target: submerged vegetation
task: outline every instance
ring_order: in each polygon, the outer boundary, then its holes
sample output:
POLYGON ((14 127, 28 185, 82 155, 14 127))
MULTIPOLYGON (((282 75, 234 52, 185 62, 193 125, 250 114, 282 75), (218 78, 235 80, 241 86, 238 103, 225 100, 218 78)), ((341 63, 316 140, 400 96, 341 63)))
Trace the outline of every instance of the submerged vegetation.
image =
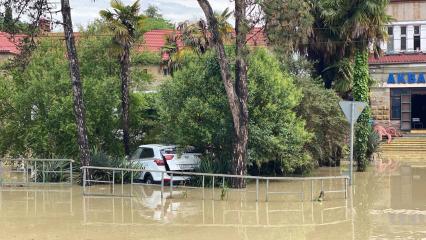
MULTIPOLYGON (((265 32, 270 48, 248 46, 245 40, 250 16, 242 16, 244 8, 253 7, 240 0, 234 2, 237 28, 235 34, 228 22, 232 13, 228 9, 222 13, 208 12, 209 0, 199 0, 207 19, 192 23, 188 21, 178 26, 181 35, 168 36, 160 54, 141 50, 143 32, 155 29, 174 29, 173 24, 163 18, 156 7, 151 6, 141 15, 137 3, 127 6, 118 1, 113 1, 116 11, 102 11, 103 20, 97 20, 81 32, 77 44, 82 83, 87 134, 92 151, 92 165, 119 166, 126 164, 123 156, 140 144, 160 142, 194 146, 205 155, 198 171, 224 173, 266 175, 304 174, 317 166, 337 166, 346 154, 347 123, 340 112, 338 102, 342 98, 369 102, 368 52, 366 46, 384 37, 380 24, 385 24, 389 20, 384 11, 386 1, 353 2, 348 0, 285 1, 267 0, 258 6, 267 27, 265 32), (156 66, 173 74, 155 91, 146 91, 153 77, 144 66, 156 66), (180 50, 180 42, 186 45, 180 50)), ((66 50, 63 42, 41 37, 24 64, 6 64, 0 77, 0 155, 49 158, 60 156, 77 159, 79 155, 79 144, 75 135, 77 131, 73 110, 74 105, 69 73, 69 61, 65 58, 66 50)), ((370 156, 377 150, 378 141, 369 127, 371 117, 368 108, 362 115, 357 127, 356 156, 360 170, 366 170, 370 156)), ((1 28, 9 28, 7 19, 1 18, 1 28)))

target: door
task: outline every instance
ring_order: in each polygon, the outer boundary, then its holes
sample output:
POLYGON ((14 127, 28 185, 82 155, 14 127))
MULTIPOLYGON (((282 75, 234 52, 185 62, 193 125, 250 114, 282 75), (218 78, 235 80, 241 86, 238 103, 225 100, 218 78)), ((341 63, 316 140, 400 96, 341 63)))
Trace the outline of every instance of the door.
POLYGON ((401 96, 401 130, 407 131, 411 130, 411 93, 408 89, 404 91, 402 91, 401 96))

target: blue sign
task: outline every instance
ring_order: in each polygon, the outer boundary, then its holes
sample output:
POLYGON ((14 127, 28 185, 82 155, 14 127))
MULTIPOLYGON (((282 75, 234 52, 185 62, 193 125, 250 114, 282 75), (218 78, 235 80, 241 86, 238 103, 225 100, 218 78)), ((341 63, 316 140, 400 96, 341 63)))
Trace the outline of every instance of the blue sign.
POLYGON ((389 84, 422 84, 426 83, 424 73, 415 73, 410 72, 406 73, 396 73, 396 80, 395 78, 395 74, 393 73, 389 73, 388 79, 387 82, 389 84))

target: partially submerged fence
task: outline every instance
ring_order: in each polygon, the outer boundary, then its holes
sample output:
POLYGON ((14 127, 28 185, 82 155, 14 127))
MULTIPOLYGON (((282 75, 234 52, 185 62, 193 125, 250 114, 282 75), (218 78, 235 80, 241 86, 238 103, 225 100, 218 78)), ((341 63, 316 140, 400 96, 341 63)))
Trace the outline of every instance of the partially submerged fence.
POLYGON ((202 190, 202 198, 205 199, 205 190, 210 188, 212 199, 215 199, 215 188, 219 187, 221 190, 221 198, 223 198, 224 192, 229 191, 243 191, 247 193, 255 194, 256 201, 260 200, 261 191, 264 193, 264 201, 269 201, 270 197, 274 195, 294 195, 299 196, 302 201, 305 199, 305 194, 306 182, 310 183, 310 199, 314 200, 317 193, 327 194, 328 193, 343 193, 346 199, 348 195, 348 186, 349 176, 343 176, 307 177, 273 177, 251 176, 244 176, 224 174, 200 173, 194 172, 164 171, 140 169, 118 168, 86 166, 81 168, 83 172, 83 195, 103 196, 132 197, 132 187, 128 194, 125 194, 124 187, 127 182, 131 187, 135 184, 144 184, 135 181, 143 173, 161 173, 161 179, 160 184, 145 184, 146 185, 154 185, 160 187, 161 191, 161 198, 164 198, 166 192, 168 192, 167 197, 171 199, 176 188, 196 188, 202 190), (277 182, 296 182, 300 183, 300 188, 294 191, 284 191, 271 189, 271 184, 277 182), (243 179, 251 185, 254 185, 254 189, 250 188, 240 189, 232 189, 228 187, 228 183, 236 179, 243 179), (110 186, 109 192, 96 193, 87 191, 88 186, 97 184, 105 184, 110 186), (332 180, 341 182, 340 189, 325 188, 324 183, 332 180), (98 178, 93 178, 93 172, 98 172, 101 171, 110 178, 106 179, 98 178), (175 184, 177 178, 181 183, 179 185, 175 184), (320 185, 316 187, 314 183, 319 181, 320 185), (128 182, 124 180, 127 175, 128 182), (187 180, 185 181, 180 181, 182 178, 187 180), (261 184, 265 187, 261 189, 261 184))
POLYGON ((67 184, 71 185, 73 181, 73 159, 0 159, 0 185, 20 185, 43 184, 67 184))

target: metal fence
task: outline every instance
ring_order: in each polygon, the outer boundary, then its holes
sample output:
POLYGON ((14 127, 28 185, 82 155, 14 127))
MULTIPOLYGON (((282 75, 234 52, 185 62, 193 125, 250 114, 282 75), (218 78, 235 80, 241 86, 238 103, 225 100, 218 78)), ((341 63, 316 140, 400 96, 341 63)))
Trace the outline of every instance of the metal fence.
POLYGON ((73 179, 73 164, 74 160, 70 159, 0 159, 0 185, 20 185, 43 184, 67 184, 72 185, 73 179))
POLYGON ((269 201, 271 196, 276 195, 294 195, 299 196, 302 201, 305 199, 305 184, 310 181, 310 199, 314 201, 314 194, 321 192, 325 194, 330 193, 339 193, 344 194, 345 200, 348 195, 348 176, 303 177, 274 177, 252 176, 244 176, 224 174, 200 173, 194 172, 164 171, 140 169, 118 168, 87 166, 81 168, 83 172, 83 195, 103 196, 132 197, 132 187, 129 194, 125 194, 124 187, 125 183, 124 178, 125 173, 130 175, 129 183, 131 187, 135 184, 144 184, 142 183, 136 183, 134 178, 135 174, 146 173, 161 173, 161 180, 159 184, 153 184, 161 188, 161 198, 164 198, 164 193, 169 191, 168 198, 172 198, 174 189, 179 188, 194 188, 202 190, 202 199, 205 199, 205 190, 210 188, 212 199, 215 199, 215 188, 220 187, 222 196, 225 191, 243 191, 247 193, 255 194, 256 201, 260 200, 261 189, 260 185, 264 185, 264 201, 269 201), (294 191, 284 191, 271 189, 271 183, 282 182, 290 182, 300 182, 300 188, 294 191), (235 179, 243 179, 255 186, 254 188, 236 189, 228 188, 227 183, 235 179), (109 192, 95 193, 87 191, 88 187, 97 184, 106 184, 110 186, 109 192), (184 183, 179 185, 174 184, 174 177, 181 179, 184 177, 189 179, 196 178, 199 180, 197 185, 184 183), (109 179, 91 179, 91 171, 101 171, 108 173, 109 179), (323 184, 327 181, 334 181, 341 181, 341 189, 326 188, 323 184), (319 187, 315 187, 314 182, 320 182, 319 187), (116 177, 117 173, 120 177, 118 182, 116 177), (117 190, 117 183, 121 190, 117 190), (208 179, 209 184, 205 184, 208 179))

